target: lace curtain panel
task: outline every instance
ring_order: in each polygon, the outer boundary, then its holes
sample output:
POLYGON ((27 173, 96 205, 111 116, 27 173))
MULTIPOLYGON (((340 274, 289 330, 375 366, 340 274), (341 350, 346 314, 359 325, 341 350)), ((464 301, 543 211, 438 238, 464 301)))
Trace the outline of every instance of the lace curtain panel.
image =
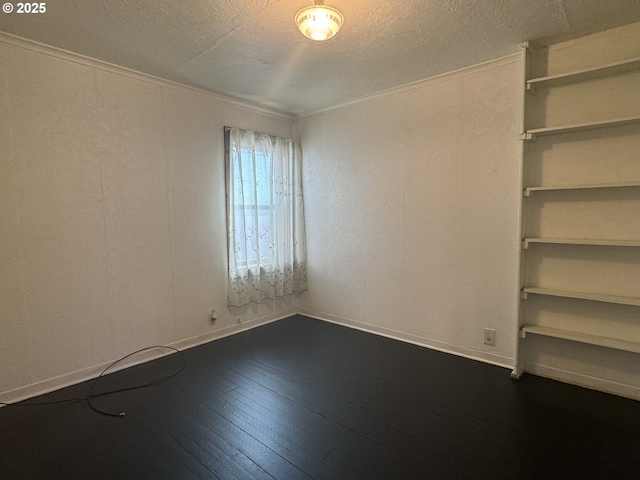
POLYGON ((228 254, 229 258, 228 279, 228 305, 239 306, 306 290, 306 258, 301 169, 301 153, 298 145, 290 140, 233 128, 228 130, 227 183, 228 254))

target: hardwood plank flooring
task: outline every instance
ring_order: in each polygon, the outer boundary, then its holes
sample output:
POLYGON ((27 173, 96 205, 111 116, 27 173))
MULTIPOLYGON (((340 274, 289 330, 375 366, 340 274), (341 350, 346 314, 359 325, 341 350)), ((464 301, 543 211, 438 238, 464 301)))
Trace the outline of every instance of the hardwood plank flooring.
MULTIPOLYGON (((126 411, 126 417, 112 418, 94 413, 85 402, 24 408, 8 407, 0 409, 0 479, 459 479, 640 478, 640 403, 528 375, 514 382, 505 369, 301 316, 296 316, 185 351, 186 369, 162 384, 96 399, 95 404, 112 412, 126 411)), ((112 374, 101 380, 101 391, 142 383, 171 371, 181 362, 176 354, 112 374)), ((91 384, 83 383, 29 401, 47 401, 86 395, 91 384)))

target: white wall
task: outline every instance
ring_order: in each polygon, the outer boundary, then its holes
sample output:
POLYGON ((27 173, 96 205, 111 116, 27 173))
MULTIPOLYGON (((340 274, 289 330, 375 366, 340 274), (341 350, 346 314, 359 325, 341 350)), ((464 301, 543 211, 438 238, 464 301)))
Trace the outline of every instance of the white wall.
POLYGON ((292 310, 291 299, 238 309, 226 308, 226 243, 223 144, 223 125, 232 125, 291 138, 293 125, 291 118, 36 45, 0 35, 0 337, 0 389, 6 402, 94 375, 97 367, 139 348, 157 344, 186 344, 238 329, 236 319, 240 318, 245 326, 255 320, 274 318, 292 310), (218 311, 218 325, 211 327, 207 319, 213 307, 218 311))
POLYGON ((300 305, 305 313, 500 364, 512 366, 517 308, 518 219, 520 146, 517 138, 520 118, 519 57, 512 57, 394 90, 355 103, 311 115, 296 121, 296 135, 301 142, 304 159, 305 210, 307 218, 309 291, 302 296, 300 305), (496 347, 483 345, 483 326, 496 329, 496 347))

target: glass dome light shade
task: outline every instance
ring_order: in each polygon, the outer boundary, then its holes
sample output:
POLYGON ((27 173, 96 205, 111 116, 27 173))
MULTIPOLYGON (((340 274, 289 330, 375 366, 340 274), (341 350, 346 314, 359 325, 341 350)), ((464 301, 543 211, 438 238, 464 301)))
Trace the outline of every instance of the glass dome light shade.
POLYGON ((313 40, 321 41, 330 38, 336 34, 343 23, 344 18, 340 12, 333 8, 326 6, 321 3, 317 3, 313 6, 304 8, 297 13, 295 17, 296 24, 304 35, 313 40))

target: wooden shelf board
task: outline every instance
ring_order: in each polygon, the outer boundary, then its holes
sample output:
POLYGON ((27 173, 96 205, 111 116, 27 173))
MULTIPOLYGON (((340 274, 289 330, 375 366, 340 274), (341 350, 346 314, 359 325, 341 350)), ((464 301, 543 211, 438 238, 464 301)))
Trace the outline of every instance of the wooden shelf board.
POLYGON ((570 340, 578 342, 601 346, 621 350, 640 353, 640 343, 616 339, 577 332, 569 331, 558 329, 527 324, 522 326, 521 330, 525 335, 528 333, 570 340))
POLYGON ((627 188, 640 187, 640 181, 636 182, 622 182, 614 183, 592 184, 565 185, 547 186, 526 187, 523 191, 523 196, 528 196, 534 192, 554 191, 565 190, 599 189, 614 188, 627 188))
POLYGON ((546 238, 528 237, 523 239, 524 248, 528 248, 528 243, 554 244, 577 245, 603 246, 624 247, 640 247, 640 240, 612 240, 590 239, 579 239, 557 238, 546 238))
POLYGON ((640 68, 640 57, 636 57, 631 59, 626 60, 592 68, 579 70, 562 74, 531 79, 527 81, 527 89, 556 86, 588 80, 632 71, 640 68))
POLYGON ((628 125, 636 123, 640 123, 640 115, 636 116, 601 121, 551 127, 546 127, 527 130, 523 139, 531 140, 538 136, 543 136, 575 132, 628 125))
POLYGON ((586 292, 579 292, 556 289, 543 288, 539 287, 526 287, 522 289, 526 299, 526 294, 532 294, 553 296, 603 302, 610 303, 636 306, 640 306, 640 298, 592 293, 586 292))

